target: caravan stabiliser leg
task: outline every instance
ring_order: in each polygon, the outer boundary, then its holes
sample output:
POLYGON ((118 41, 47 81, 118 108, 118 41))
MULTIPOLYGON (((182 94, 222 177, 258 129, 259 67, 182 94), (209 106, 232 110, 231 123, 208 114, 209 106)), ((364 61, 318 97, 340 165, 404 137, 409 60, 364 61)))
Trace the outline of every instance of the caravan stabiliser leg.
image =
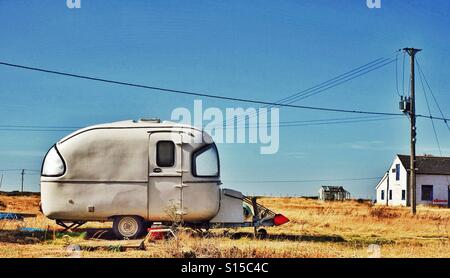
MULTIPOLYGON (((254 213, 253 218, 253 222, 255 223, 260 220, 259 215, 259 213, 257 201, 257 197, 252 197, 251 199, 254 213)), ((258 234, 257 228, 256 224, 254 227, 254 234, 256 238, 258 234)))
POLYGON ((75 229, 81 226, 87 222, 85 221, 74 221, 69 225, 67 225, 64 221, 60 220, 56 220, 56 224, 64 228, 63 232, 70 231, 70 230, 75 229))

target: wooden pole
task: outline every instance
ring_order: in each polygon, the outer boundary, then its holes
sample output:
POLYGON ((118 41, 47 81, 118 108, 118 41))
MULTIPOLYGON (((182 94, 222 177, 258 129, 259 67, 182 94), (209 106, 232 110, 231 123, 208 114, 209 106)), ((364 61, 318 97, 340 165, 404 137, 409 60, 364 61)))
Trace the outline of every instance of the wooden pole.
POLYGON ((22 194, 24 190, 24 177, 25 171, 26 170, 22 169, 21 174, 21 190, 22 194))
POLYGON ((416 134, 416 124, 415 101, 415 54, 422 50, 413 48, 405 48, 404 50, 409 54, 410 58, 410 65, 411 69, 410 80, 411 86, 410 84, 411 91, 409 116, 410 114, 410 185, 409 187, 410 195, 411 211, 414 216, 416 213, 416 134))

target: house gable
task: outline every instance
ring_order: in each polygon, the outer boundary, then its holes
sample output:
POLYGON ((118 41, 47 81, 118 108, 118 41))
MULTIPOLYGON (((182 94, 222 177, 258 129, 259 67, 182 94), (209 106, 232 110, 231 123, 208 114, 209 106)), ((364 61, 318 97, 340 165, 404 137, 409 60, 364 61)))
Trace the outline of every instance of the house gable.
POLYGON ((378 183, 376 187, 376 190, 378 190, 383 184, 386 180, 388 175, 388 173, 386 172, 378 183))
POLYGON ((399 157, 395 156, 389 168, 385 173, 383 177, 379 182, 376 187, 377 199, 377 203, 383 204, 396 205, 406 205, 407 201, 407 193, 408 175, 407 170, 402 163, 399 157))

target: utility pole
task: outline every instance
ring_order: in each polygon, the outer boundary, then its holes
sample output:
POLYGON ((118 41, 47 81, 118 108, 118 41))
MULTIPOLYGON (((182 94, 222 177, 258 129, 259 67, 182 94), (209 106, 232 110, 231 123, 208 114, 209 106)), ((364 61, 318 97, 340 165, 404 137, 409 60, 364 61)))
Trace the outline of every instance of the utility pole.
POLYGON ((410 157, 410 174, 409 185, 410 197, 411 211, 414 216, 416 213, 416 133, 416 124, 415 101, 415 55, 422 50, 421 49, 409 48, 403 48, 404 51, 409 54, 410 58, 411 73, 410 78, 410 84, 411 93, 409 101, 410 101, 409 113, 410 119, 410 146, 411 150, 410 157))
POLYGON ((390 205, 389 204, 389 193, 390 187, 389 189, 390 183, 390 172, 388 169, 387 174, 387 181, 386 196, 386 206, 390 205))
POLYGON ((3 172, 0 179, 0 190, 2 186, 3 176, 3 172))
POLYGON ((23 194, 24 184, 24 179, 25 169, 22 169, 21 174, 21 191, 23 194))

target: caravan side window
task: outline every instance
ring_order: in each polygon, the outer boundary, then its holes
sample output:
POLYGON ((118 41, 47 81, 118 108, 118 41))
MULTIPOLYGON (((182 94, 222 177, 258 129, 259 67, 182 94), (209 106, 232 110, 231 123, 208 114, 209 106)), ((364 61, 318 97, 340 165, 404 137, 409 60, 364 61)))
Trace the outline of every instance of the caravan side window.
POLYGON ((193 175, 197 177, 219 177, 219 161, 218 152, 215 144, 212 144, 195 152, 193 156, 192 171, 193 175))
POLYGON ((175 160, 175 146, 173 142, 171 141, 159 141, 157 144, 157 156, 156 163, 157 161, 157 166, 162 167, 170 167, 174 166, 175 160))

